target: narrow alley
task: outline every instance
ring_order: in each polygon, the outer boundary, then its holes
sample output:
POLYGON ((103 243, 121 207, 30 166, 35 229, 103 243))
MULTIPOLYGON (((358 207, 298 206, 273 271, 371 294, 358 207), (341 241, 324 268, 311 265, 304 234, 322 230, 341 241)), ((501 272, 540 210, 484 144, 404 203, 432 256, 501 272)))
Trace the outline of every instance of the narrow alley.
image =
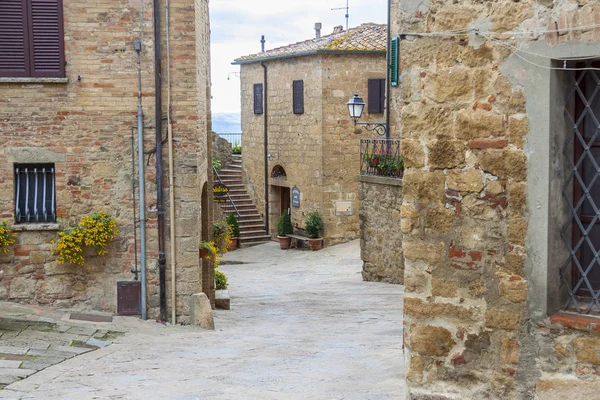
POLYGON ((128 333, 115 339, 112 345, 72 358, 8 386, 0 394, 0 398, 89 399, 307 399, 401 399, 404 392, 404 364, 402 348, 402 286, 362 281, 359 242, 355 241, 314 252, 295 250, 283 251, 273 242, 233 252, 227 255, 221 268, 230 278, 231 311, 215 311, 216 331, 206 331, 190 326, 166 327, 153 322, 129 321, 128 333))

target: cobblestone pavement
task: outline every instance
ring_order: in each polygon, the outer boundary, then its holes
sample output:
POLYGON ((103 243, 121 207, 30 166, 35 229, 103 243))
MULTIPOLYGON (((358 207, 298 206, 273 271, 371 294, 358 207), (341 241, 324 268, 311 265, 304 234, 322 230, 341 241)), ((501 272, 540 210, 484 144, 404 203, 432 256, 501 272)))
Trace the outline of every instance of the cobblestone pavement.
POLYGON ((206 331, 190 326, 167 326, 128 318, 128 333, 114 339, 112 345, 74 357, 7 386, 0 394, 0 398, 85 399, 404 399, 404 358, 402 350, 402 286, 363 282, 360 274, 359 243, 355 241, 316 252, 295 250, 281 251, 275 242, 227 254, 226 261, 247 263, 220 266, 230 279, 231 310, 215 312, 216 331, 206 331))

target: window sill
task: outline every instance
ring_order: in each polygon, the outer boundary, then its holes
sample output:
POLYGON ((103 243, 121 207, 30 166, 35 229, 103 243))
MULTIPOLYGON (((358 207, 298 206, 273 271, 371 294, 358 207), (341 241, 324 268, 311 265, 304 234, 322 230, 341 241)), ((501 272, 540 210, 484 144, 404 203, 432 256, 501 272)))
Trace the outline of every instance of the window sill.
POLYGON ((561 325, 568 328, 589 332, 600 332, 600 317, 596 317, 592 316, 575 314, 564 312, 557 312, 550 317, 551 322, 554 324, 561 325))
POLYGON ((50 78, 28 77, 0 77, 0 83, 58 83, 60 84, 69 82, 68 78, 50 78))
POLYGON ((60 230, 60 224, 56 223, 38 223, 34 224, 19 224, 11 225, 11 230, 16 232, 21 231, 56 231, 60 230))

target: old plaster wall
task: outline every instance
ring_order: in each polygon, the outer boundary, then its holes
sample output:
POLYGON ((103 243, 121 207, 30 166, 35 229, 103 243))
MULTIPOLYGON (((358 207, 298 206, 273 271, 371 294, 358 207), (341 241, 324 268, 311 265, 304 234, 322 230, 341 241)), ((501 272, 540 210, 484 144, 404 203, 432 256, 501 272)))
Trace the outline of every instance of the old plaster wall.
MULTIPOLYGON (((76 303, 99 310, 116 311, 116 282, 133 280, 134 256, 131 129, 136 123, 137 99, 137 58, 132 42, 139 37, 139 4, 125 1, 98 4, 91 12, 87 1, 63 2, 67 83, 18 83, 0 82, 3 94, 0 109, 0 216, 11 221, 14 215, 13 164, 51 162, 56 166, 56 193, 58 225, 42 227, 33 225, 19 232, 16 244, 8 255, 0 258, 5 277, 0 284, 0 298, 36 304, 52 304, 56 306, 70 306, 76 303), (75 226, 83 216, 96 211, 106 211, 119 220, 119 235, 105 257, 88 256, 84 267, 57 264, 50 249, 52 240, 57 240, 57 229, 75 226)), ((204 0, 171 0, 171 112, 175 142, 175 193, 177 264, 177 313, 185 318, 187 314, 187 296, 200 290, 200 274, 197 248, 200 232, 200 186, 208 180, 207 154, 210 150, 208 86, 208 4, 204 0)), ((149 318, 157 317, 159 304, 158 291, 156 211, 155 160, 151 155, 146 169, 147 247, 149 318)), ((148 151, 154 149, 154 55, 151 3, 144 3, 144 49, 141 58, 145 134, 144 146, 148 151)), ((167 167, 165 173, 167 227, 171 226, 169 216, 167 167)), ((166 84, 162 98, 166 102, 166 84)), ((169 252, 168 228, 166 248, 169 252)), ((170 307, 170 285, 167 295, 170 307)), ((166 57, 163 61, 163 71, 166 67, 166 57)), ((166 167, 167 146, 164 150, 166 167)))
POLYGON ((476 398, 555 399, 571 396, 595 396, 600 386, 597 377, 599 340, 591 333, 596 319, 569 318, 560 325, 549 319, 563 304, 565 289, 559 285, 558 269, 566 257, 558 232, 566 218, 565 202, 560 195, 566 164, 561 152, 568 131, 563 112, 570 76, 546 68, 561 66, 551 58, 597 55, 600 33, 599 29, 528 35, 497 35, 501 32, 525 30, 531 31, 592 25, 600 11, 596 1, 532 1, 519 2, 433 1, 393 1, 392 6, 392 33, 421 32, 450 32, 476 26, 482 32, 494 32, 495 42, 481 35, 407 36, 400 44, 402 86, 392 89, 392 129, 401 130, 403 155, 407 169, 403 181, 402 227, 405 262, 405 338, 410 366, 407 375, 410 398, 476 398), (545 55, 534 60, 540 67, 523 61, 515 48, 545 55))
POLYGON ((402 249, 402 234, 399 228, 401 224, 400 212, 402 204, 402 180, 391 178, 364 176, 359 176, 359 182, 361 258, 363 262, 363 269, 362 274, 363 280, 400 284, 404 284, 404 261, 402 249))

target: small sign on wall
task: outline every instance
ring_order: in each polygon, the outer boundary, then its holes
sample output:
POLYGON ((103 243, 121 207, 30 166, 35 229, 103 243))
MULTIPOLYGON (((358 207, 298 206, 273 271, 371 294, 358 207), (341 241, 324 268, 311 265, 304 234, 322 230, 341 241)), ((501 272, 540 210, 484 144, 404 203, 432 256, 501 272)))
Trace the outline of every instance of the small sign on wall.
POLYGON ((292 206, 295 207, 300 207, 300 191, 298 187, 294 186, 292 189, 292 206))
POLYGON ((338 216, 350 216, 353 214, 352 211, 352 202, 350 201, 336 201, 335 204, 335 215, 338 216))
POLYGON ((213 185, 213 191, 214 203, 225 203, 227 199, 227 195, 229 191, 228 187, 220 183, 217 183, 213 185))

